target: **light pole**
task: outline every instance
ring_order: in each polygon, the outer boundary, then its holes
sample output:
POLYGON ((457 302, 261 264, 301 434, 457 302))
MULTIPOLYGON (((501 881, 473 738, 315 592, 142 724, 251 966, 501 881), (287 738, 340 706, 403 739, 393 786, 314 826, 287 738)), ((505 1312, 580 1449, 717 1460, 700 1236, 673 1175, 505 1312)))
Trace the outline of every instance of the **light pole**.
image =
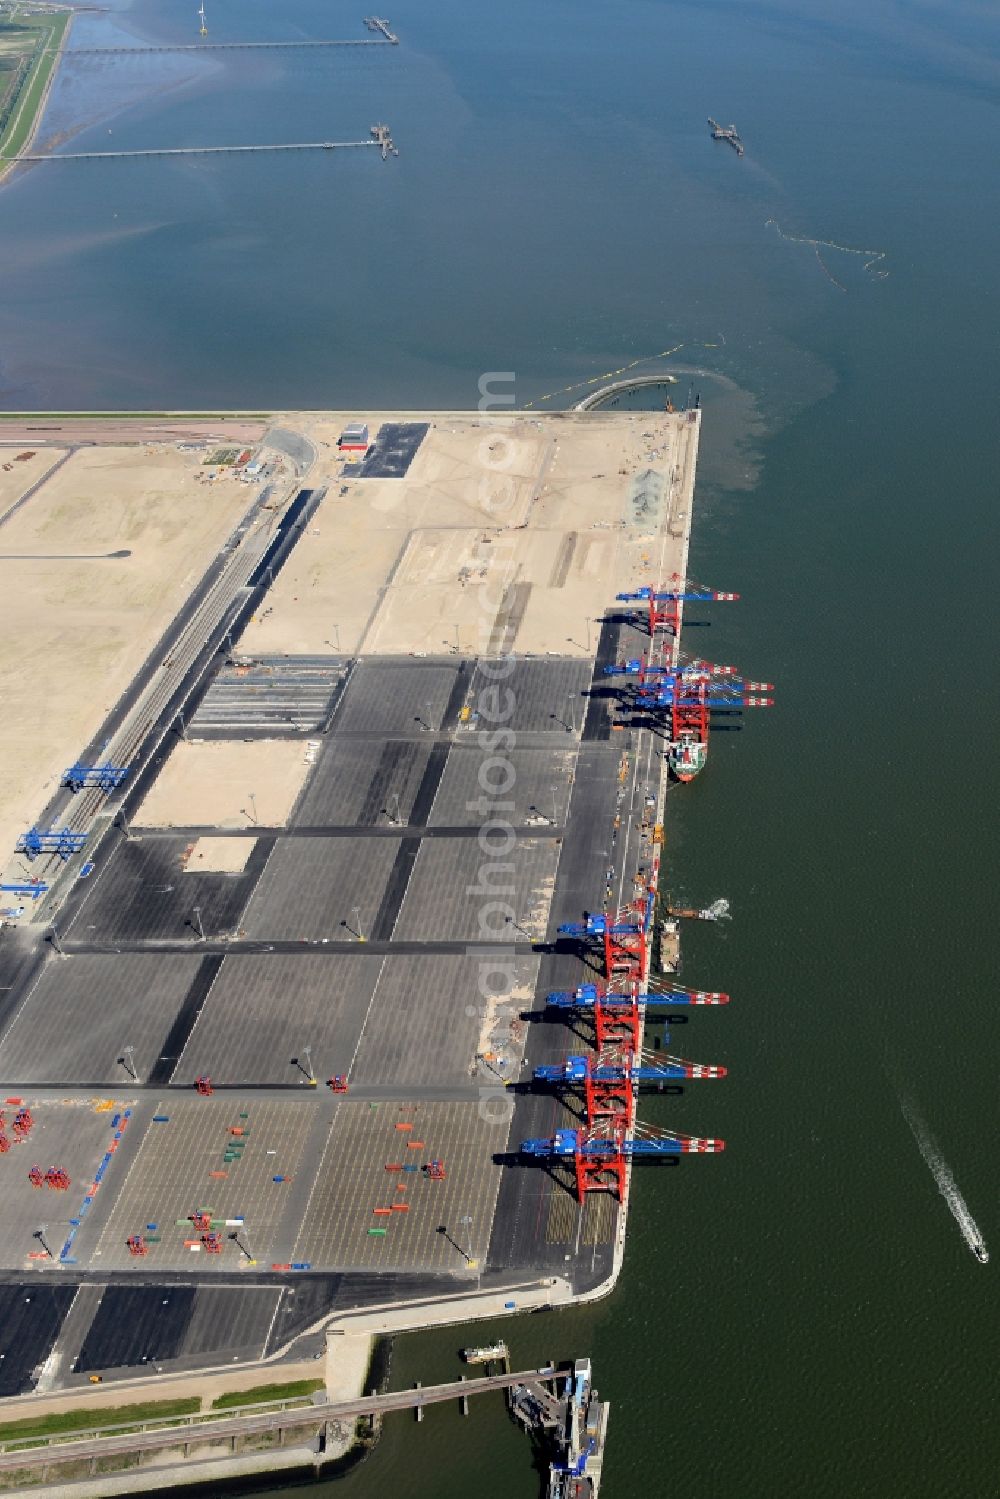
POLYGON ((394 803, 395 809, 395 814, 387 807, 387 812, 392 822, 398 826, 401 821, 399 797, 398 793, 391 793, 388 799, 390 808, 394 803))
POLYGON ((311 1058, 311 1046, 307 1045, 303 1049, 306 1065, 305 1069, 309 1082, 315 1085, 316 1081, 311 1058))
POLYGON ((249 799, 251 807, 252 820, 256 826, 259 822, 255 797, 255 794, 251 791, 249 794, 249 799))
POLYGON ((575 693, 569 692, 567 696, 571 721, 571 732, 575 734, 576 730, 575 701, 575 693))
POLYGON ((365 939, 362 932, 360 918, 360 908, 355 905, 353 912, 355 923, 355 929, 357 940, 363 942, 365 939))
POLYGON ((192 923, 195 927, 199 936, 202 941, 206 940, 201 914, 201 908, 198 906, 194 906, 192 916, 192 923))
POLYGON ((134 1046, 128 1045, 123 1048, 123 1052, 120 1058, 118 1059, 135 1082, 139 1081, 135 1067, 134 1050, 134 1046))
MULTIPOLYGON (((478 1262, 462 1246, 452 1235, 449 1231, 447 1224, 439 1224, 437 1231, 464 1259, 468 1268, 475 1268, 478 1262)), ((464 1214, 458 1221, 467 1228, 472 1225, 472 1218, 464 1214)))
POLYGON ((235 1230, 229 1234, 230 1240, 235 1243, 238 1248, 244 1256, 248 1264, 255 1265, 256 1261, 247 1243, 242 1240, 240 1236, 240 1230, 235 1230))
POLYGON ((470 1233, 473 1220, 470 1215, 462 1215, 459 1220, 460 1224, 464 1230, 463 1237, 466 1241, 468 1247, 463 1251, 467 1266, 471 1268, 476 1266, 477 1262, 470 1252, 471 1248, 471 1238, 470 1233))
POLYGON ((557 787, 551 787, 553 814, 553 826, 558 824, 557 791, 557 787))

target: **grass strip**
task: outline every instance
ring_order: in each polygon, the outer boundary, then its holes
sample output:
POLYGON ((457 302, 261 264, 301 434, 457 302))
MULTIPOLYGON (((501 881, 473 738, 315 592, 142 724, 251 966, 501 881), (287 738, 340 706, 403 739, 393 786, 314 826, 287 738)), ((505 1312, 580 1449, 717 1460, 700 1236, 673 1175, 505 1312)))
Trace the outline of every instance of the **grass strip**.
POLYGON ((8 122, 0 139, 0 168, 15 157, 24 147, 35 127, 48 82, 59 56, 58 50, 71 16, 67 14, 32 18, 24 28, 38 32, 37 50, 32 65, 13 102, 8 122))
POLYGON ((146 1402, 114 1407, 80 1407, 60 1413, 27 1418, 12 1422, 0 1423, 0 1442, 39 1437, 47 1437, 105 1426, 130 1426, 157 1419, 195 1414, 201 1407, 198 1396, 171 1400, 146 1402))
POLYGON ((140 410, 118 411, 77 411, 0 411, 0 421, 22 422, 27 417, 48 421, 59 419, 75 419, 79 418, 112 420, 131 419, 139 421, 149 418, 215 420, 222 421, 252 419, 268 420, 272 413, 240 410, 225 412, 201 411, 152 411, 140 410))
POLYGON ((321 1377, 296 1381, 283 1384, 270 1384, 257 1386, 241 1391, 227 1393, 216 1398, 212 1405, 212 1410, 223 1410, 245 1405, 258 1404, 307 1396, 324 1387, 324 1381, 321 1377))

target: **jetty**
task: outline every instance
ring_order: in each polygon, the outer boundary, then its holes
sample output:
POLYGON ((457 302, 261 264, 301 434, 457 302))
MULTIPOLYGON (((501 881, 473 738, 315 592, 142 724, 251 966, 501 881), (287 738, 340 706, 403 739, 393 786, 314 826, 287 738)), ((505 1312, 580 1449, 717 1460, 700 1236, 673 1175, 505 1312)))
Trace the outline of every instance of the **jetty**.
POLYGON ((727 142, 741 158, 744 153, 744 144, 735 125, 721 126, 713 118, 709 117, 708 122, 713 139, 727 142))
POLYGON ((399 39, 390 31, 381 36, 356 39, 300 39, 288 40, 179 43, 142 46, 107 46, 77 47, 69 51, 64 47, 47 48, 46 51, 76 58, 81 56, 128 55, 229 50, 323 49, 336 48, 368 48, 399 44, 399 39))
POLYGON ((336 141, 297 143, 268 143, 262 144, 156 148, 114 151, 39 153, 23 153, 17 159, 22 162, 93 160, 222 154, 303 151, 326 151, 369 148, 380 149, 383 161, 387 159, 389 154, 398 155, 387 125, 379 124, 371 128, 372 139, 353 141, 336 141))
POLYGON ((398 44, 398 37, 393 33, 387 20, 380 17, 364 17, 364 23, 369 31, 380 33, 384 40, 391 44, 398 44))

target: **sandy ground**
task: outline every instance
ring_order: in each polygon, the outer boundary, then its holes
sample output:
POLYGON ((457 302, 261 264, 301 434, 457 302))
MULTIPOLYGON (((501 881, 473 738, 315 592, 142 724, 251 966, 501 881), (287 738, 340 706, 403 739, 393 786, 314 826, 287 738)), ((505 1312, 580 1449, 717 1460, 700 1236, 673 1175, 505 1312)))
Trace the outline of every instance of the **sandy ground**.
POLYGON ((211 826, 225 828, 285 825, 310 768, 304 741, 191 741, 178 744, 134 817, 132 826, 211 826))
MULTIPOLYGON (((48 447, 37 449, 33 443, 17 443, 9 447, 0 445, 0 520, 28 489, 59 461, 66 449, 48 447), (17 461, 17 454, 31 451, 34 455, 25 461, 17 461)), ((0 552, 5 551, 4 538, 0 536, 0 552)), ((4 434, 0 430, 0 439, 4 434)))
MULTIPOLYGON (((281 424, 306 434, 320 454, 309 483, 328 487, 326 496, 238 646, 252 654, 545 653, 591 655, 597 644, 596 622, 618 592, 668 578, 681 565, 683 526, 693 486, 696 431, 682 414, 614 412, 547 416, 428 413, 429 430, 404 479, 343 480, 336 440, 347 419, 366 418, 375 437, 383 420, 416 420, 414 412, 283 414, 281 424)), ((247 419, 148 419, 132 423, 33 418, 53 442, 19 472, 0 473, 0 506, 15 499, 61 451, 58 443, 127 430, 132 445, 81 447, 0 530, 0 671, 6 684, 0 746, 5 775, 0 795, 0 846, 9 847, 32 822, 154 645, 255 493, 229 476, 210 486, 196 481, 205 454, 143 443, 144 436, 203 437, 208 431, 248 440, 261 429, 247 419)), ((188 761, 173 759, 138 820, 246 825, 248 792, 256 792, 261 825, 284 822, 305 766, 269 764, 217 776, 210 770, 213 745, 191 782, 174 782, 188 761)), ((39 445, 44 436, 0 423, 0 450, 39 445)))
POLYGON ((0 531, 0 674, 4 683, 4 711, 0 719, 0 761, 5 769, 0 794, 0 847, 9 848, 40 812, 66 768, 77 758, 204 572, 210 560, 255 498, 255 491, 227 477, 208 488, 194 479, 204 455, 168 448, 90 448, 76 452, 0 531), (128 557, 106 561, 101 554, 128 550, 128 557))
POLYGON ((664 545, 666 511, 686 504, 693 478, 685 416, 660 413, 594 413, 553 417, 430 415, 430 429, 404 479, 343 480, 336 440, 347 419, 366 418, 374 440, 382 420, 365 413, 297 418, 321 454, 312 482, 328 485, 327 497, 268 596, 266 610, 250 624, 239 645, 247 653, 461 653, 504 648, 522 654, 589 654, 596 645, 594 622, 619 592, 662 578, 679 566, 680 546, 664 545), (644 511, 634 502, 648 472, 661 499, 644 511))
POLYGON ((17 443, 22 448, 36 447, 45 443, 115 445, 149 442, 217 440, 235 443, 255 444, 261 440, 266 424, 263 418, 236 414, 207 417, 103 417, 92 415, 70 416, 25 415, 17 413, 0 413, 0 443, 17 443))
POLYGON ((257 842, 254 837, 217 837, 205 836, 196 840, 191 847, 183 866, 185 872, 196 873, 214 873, 235 874, 243 872, 257 842))

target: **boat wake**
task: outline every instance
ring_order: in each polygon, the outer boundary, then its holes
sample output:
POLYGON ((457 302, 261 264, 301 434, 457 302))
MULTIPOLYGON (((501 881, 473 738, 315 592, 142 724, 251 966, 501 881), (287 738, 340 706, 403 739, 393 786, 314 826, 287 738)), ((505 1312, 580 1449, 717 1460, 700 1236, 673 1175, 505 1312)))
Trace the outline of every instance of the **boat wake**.
POLYGON ((969 1248, 982 1263, 987 1263, 988 1255, 983 1237, 930 1130, 910 1100, 900 1096, 900 1107, 917 1145, 969 1248))

